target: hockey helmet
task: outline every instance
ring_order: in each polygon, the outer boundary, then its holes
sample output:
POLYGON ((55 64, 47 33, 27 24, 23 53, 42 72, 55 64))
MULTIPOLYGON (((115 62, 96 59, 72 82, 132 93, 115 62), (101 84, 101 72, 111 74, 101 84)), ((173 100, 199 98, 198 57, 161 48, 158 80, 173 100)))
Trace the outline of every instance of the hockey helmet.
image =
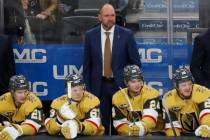
POLYGON ((72 75, 67 75, 65 79, 65 91, 67 94, 69 99, 73 98, 72 97, 72 93, 71 88, 78 86, 83 86, 83 89, 85 89, 85 85, 83 79, 84 78, 80 75, 76 74, 70 74, 72 75))
POLYGON ((25 90, 23 89, 29 90, 29 83, 27 79, 26 80, 25 76, 21 75, 15 75, 11 77, 9 83, 9 88, 11 92, 15 92, 17 90, 25 90))
POLYGON ((81 75, 75 74, 69 74, 71 75, 67 75, 65 79, 65 87, 67 87, 67 84, 70 83, 71 83, 71 87, 80 86, 78 85, 84 86, 84 84, 83 77, 81 75))
POLYGON ((183 68, 178 68, 173 75, 173 82, 175 87, 177 88, 179 83, 186 82, 184 81, 189 81, 189 80, 193 82, 193 80, 194 82, 193 77, 190 71, 190 70, 185 67, 183 68))
POLYGON ((127 65, 124 69, 124 79, 127 83, 127 81, 136 79, 143 80, 144 79, 143 76, 142 72, 139 67, 140 66, 134 65, 127 65))

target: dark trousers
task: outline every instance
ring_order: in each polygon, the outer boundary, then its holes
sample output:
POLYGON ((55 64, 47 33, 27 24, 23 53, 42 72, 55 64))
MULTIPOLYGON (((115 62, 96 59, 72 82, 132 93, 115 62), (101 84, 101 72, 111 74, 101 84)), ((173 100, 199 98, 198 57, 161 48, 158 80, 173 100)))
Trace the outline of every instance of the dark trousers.
POLYGON ((102 78, 101 91, 100 99, 101 103, 100 108, 102 117, 101 120, 102 118, 102 123, 105 128, 105 135, 111 135, 116 134, 116 131, 115 131, 111 120, 112 116, 112 97, 113 95, 118 89, 114 82, 114 80, 106 80, 102 78))

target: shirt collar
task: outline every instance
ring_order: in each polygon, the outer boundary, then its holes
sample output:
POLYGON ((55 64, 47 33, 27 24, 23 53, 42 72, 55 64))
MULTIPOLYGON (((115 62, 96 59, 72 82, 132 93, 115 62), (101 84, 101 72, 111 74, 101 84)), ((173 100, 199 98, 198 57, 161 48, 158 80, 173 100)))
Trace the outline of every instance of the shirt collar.
POLYGON ((102 33, 109 32, 111 33, 109 34, 113 34, 114 33, 115 25, 113 25, 111 29, 107 31, 105 30, 104 29, 101 24, 101 31, 102 33))

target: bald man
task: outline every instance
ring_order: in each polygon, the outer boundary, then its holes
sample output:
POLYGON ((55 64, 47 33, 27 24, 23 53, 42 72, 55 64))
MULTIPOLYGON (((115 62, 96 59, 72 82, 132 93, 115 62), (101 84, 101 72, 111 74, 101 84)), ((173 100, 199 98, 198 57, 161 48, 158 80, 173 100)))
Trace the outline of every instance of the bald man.
POLYGON ((100 106, 102 118, 102 123, 105 127, 105 133, 106 135, 110 134, 110 130, 111 106, 112 106, 111 102, 112 96, 120 87, 124 87, 123 74, 123 69, 126 65, 133 64, 140 66, 141 64, 133 33, 128 29, 126 29, 115 24, 116 20, 116 15, 115 10, 112 5, 108 4, 104 4, 99 11, 98 19, 101 23, 99 26, 95 27, 87 32, 85 36, 84 59, 84 64, 83 62, 84 69, 83 74, 86 85, 88 90, 94 94, 99 98, 101 102, 101 106, 100 106))

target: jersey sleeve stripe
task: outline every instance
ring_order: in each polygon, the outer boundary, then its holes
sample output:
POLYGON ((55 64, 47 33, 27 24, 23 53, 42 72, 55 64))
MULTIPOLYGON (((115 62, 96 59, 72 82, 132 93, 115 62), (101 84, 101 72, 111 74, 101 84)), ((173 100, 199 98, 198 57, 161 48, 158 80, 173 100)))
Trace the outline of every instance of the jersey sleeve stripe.
POLYGON ((35 135, 38 131, 35 126, 29 123, 24 123, 21 125, 27 125, 33 128, 34 129, 34 133, 35 135))
POLYGON ((21 124, 25 125, 23 124, 27 124, 33 127, 36 131, 37 133, 38 131, 41 126, 41 125, 37 123, 32 120, 27 119, 21 124))
POLYGON ((157 119, 152 116, 148 115, 144 115, 143 118, 148 118, 152 119, 156 124, 157 120, 157 119))
POLYGON ((44 125, 45 123, 45 126, 50 122, 52 118, 48 118, 46 119, 44 125))
POLYGON ((99 127, 99 125, 93 121, 89 119, 86 119, 85 122, 88 122, 92 124, 98 129, 99 127))
MULTIPOLYGON (((176 127, 174 128, 181 132, 182 130, 182 128, 178 128, 176 127)), ((173 129, 171 128, 166 128, 163 130, 167 131, 169 129, 173 129)))
POLYGON ((199 121, 201 121, 203 117, 209 114, 210 114, 210 109, 204 109, 204 110, 200 112, 199 119, 199 121))
POLYGON ((204 116, 205 118, 205 116, 210 114, 210 112, 204 114, 200 117, 199 122, 201 121, 204 116))
POLYGON ((116 129, 118 129, 124 125, 128 123, 122 123, 120 124, 117 126, 116 125, 116 129))
POLYGON ((88 120, 95 123, 97 126, 98 127, 99 127, 101 123, 101 119, 99 118, 87 118, 89 119, 85 119, 85 121, 88 120))
POLYGON ((118 127, 122 124, 128 124, 129 122, 125 117, 124 119, 116 120, 113 121, 113 124, 115 128, 120 128, 118 127))
POLYGON ((143 112, 143 118, 145 117, 149 117, 152 118, 156 123, 157 121, 158 114, 156 110, 152 109, 144 109, 143 112))

